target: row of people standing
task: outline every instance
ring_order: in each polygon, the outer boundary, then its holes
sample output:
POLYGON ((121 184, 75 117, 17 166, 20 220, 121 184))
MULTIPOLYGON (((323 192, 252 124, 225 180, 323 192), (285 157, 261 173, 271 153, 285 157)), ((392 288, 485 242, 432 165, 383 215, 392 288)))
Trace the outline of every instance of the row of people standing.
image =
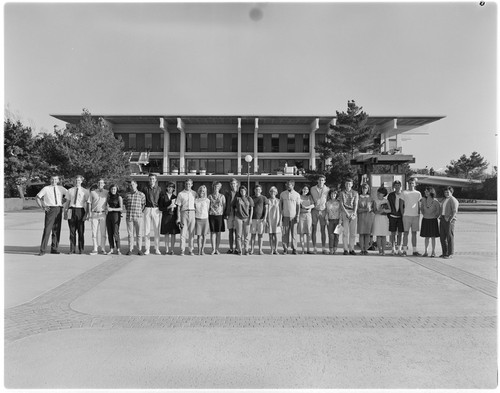
MULTIPOLYGON (((122 210, 126 215, 129 249, 128 254, 132 254, 135 246, 139 255, 150 254, 150 233, 153 228, 155 253, 160 254, 160 235, 165 235, 165 254, 173 254, 176 234, 181 234, 181 256, 187 247, 190 254, 194 254, 194 237, 198 237, 198 254, 204 254, 206 238, 210 233, 213 254, 219 254, 221 232, 225 231, 225 218, 229 232, 229 254, 252 254, 257 244, 257 252, 262 254, 263 233, 268 233, 272 254, 277 254, 280 232, 284 253, 297 254, 297 233, 300 237, 303 253, 317 253, 317 229, 319 224, 322 253, 334 254, 338 246, 340 227, 343 233, 344 254, 354 254, 355 235, 359 233, 360 254, 367 254, 370 238, 376 237, 380 254, 384 253, 386 236, 390 233, 393 254, 406 255, 409 231, 412 230, 413 255, 420 255, 416 250, 416 233, 419 229, 418 215, 424 211, 421 236, 426 238, 426 256, 429 240, 432 239, 432 256, 434 252, 438 217, 444 216, 444 211, 437 200, 433 189, 426 190, 426 198, 421 200, 413 179, 409 180, 409 190, 402 193, 400 181, 393 182, 394 191, 386 198, 387 190, 382 187, 377 190, 377 198, 371 199, 368 184, 363 184, 359 194, 352 189, 352 180, 348 179, 343 190, 337 196, 337 190, 326 187, 324 176, 319 176, 317 186, 303 186, 300 196, 294 189, 294 181, 287 181, 285 190, 278 197, 278 191, 274 186, 269 190, 269 199, 262 195, 262 188, 257 184, 254 197, 249 197, 249 191, 235 179, 230 180, 230 192, 221 193, 221 182, 214 182, 209 196, 206 186, 200 186, 197 193, 192 190, 192 180, 186 180, 184 189, 176 196, 174 183, 169 182, 164 192, 158 185, 156 176, 151 174, 145 192, 138 191, 136 181, 131 181, 131 189, 122 200, 116 185, 111 185, 109 192, 104 189, 104 179, 99 180, 97 189, 90 192, 82 187, 83 177, 76 176, 76 186, 68 190, 57 185, 58 177, 51 178, 51 185, 44 188, 37 196, 37 203, 46 210, 46 223, 40 253, 44 253, 50 232, 49 227, 53 227, 51 252, 57 253, 61 225, 54 213, 58 207, 68 221, 70 232, 70 253, 82 252, 84 247, 84 222, 91 219, 93 246, 91 254, 104 253, 107 231, 111 252, 120 253, 120 239, 119 230, 122 210), (312 238, 313 252, 308 244, 312 238), (144 254, 142 250, 143 237, 145 245, 144 254), (404 234, 402 247, 400 234, 404 234), (328 233, 328 249, 325 243, 328 233)), ((453 198, 446 232, 444 242, 449 245, 442 256, 453 255, 453 228, 458 202, 453 198)), ((447 190, 449 197, 453 191, 447 190)))

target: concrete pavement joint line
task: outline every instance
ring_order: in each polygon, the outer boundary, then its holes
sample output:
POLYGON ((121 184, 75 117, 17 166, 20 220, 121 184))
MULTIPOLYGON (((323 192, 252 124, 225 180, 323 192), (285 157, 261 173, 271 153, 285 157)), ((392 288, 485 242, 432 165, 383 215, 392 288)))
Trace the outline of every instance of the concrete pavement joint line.
POLYGON ((454 280, 470 287, 471 288, 483 293, 496 299, 497 297, 497 284, 493 281, 488 280, 463 270, 443 263, 431 258, 407 257, 408 260, 421 266, 434 271, 454 280))
MULTIPOLYGON (((437 317, 413 316, 407 317, 361 316, 357 317, 339 316, 184 316, 105 316, 85 314, 71 309, 70 303, 112 275, 135 259, 123 256, 108 259, 102 263, 28 302, 5 310, 5 344, 28 336, 55 330, 82 328, 118 329, 131 328, 302 328, 417 328, 496 328, 496 316, 479 316, 469 317, 465 316, 437 317)), ((448 277, 450 272, 457 275, 457 270, 471 282, 471 277, 476 279, 476 284, 493 283, 455 268, 439 263, 437 265, 448 277)), ((411 261, 426 266, 411 258, 406 258, 411 261)))

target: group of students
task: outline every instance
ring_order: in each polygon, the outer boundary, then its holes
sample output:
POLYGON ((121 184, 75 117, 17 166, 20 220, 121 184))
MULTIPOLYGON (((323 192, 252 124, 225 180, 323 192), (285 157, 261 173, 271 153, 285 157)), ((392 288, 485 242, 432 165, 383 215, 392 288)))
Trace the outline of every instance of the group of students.
POLYGON ((130 191, 122 198, 116 185, 112 184, 106 191, 104 179, 100 179, 95 190, 89 191, 82 187, 83 177, 77 175, 74 187, 68 190, 58 185, 58 176, 51 177, 51 185, 43 188, 37 196, 36 201, 46 212, 40 255, 44 255, 51 231, 52 235, 51 253, 57 254, 62 217, 68 221, 70 232, 70 253, 82 253, 84 248, 84 226, 87 219, 91 221, 93 248, 91 254, 121 254, 119 226, 124 211, 128 235, 128 255, 132 255, 136 247, 138 255, 147 255, 152 251, 160 256, 160 236, 164 234, 165 254, 173 255, 177 234, 180 234, 180 255, 195 254, 194 241, 197 237, 197 255, 204 255, 208 235, 211 241, 211 254, 219 254, 221 233, 229 230, 229 254, 244 255, 263 254, 263 235, 268 232, 271 254, 278 255, 279 235, 284 253, 298 254, 297 234, 299 237, 303 254, 335 254, 339 243, 339 234, 343 233, 343 255, 355 255, 354 246, 357 233, 362 254, 367 256, 371 237, 376 238, 379 254, 384 256, 387 235, 391 237, 392 255, 408 255, 408 233, 412 232, 413 256, 419 256, 416 247, 416 233, 419 229, 419 215, 423 212, 421 237, 425 237, 425 257, 432 239, 432 250, 430 256, 435 256, 435 238, 440 237, 443 250, 442 257, 449 258, 453 253, 453 229, 459 202, 452 197, 453 189, 444 190, 446 198, 442 206, 435 198, 435 190, 427 187, 424 199, 415 188, 415 179, 408 180, 409 190, 401 191, 401 182, 395 180, 391 194, 383 187, 378 188, 376 198, 371 198, 369 184, 362 184, 360 193, 352 189, 353 179, 346 180, 342 191, 327 187, 324 176, 320 176, 313 187, 303 186, 300 194, 294 189, 295 181, 288 180, 284 191, 279 194, 275 186, 269 188, 269 197, 262 196, 262 187, 256 184, 252 198, 248 189, 235 179, 231 179, 229 192, 221 193, 222 184, 218 181, 213 182, 210 194, 204 184, 197 191, 192 190, 193 183, 191 179, 186 180, 182 191, 175 193, 175 184, 168 181, 165 191, 161 189, 154 174, 150 174, 147 186, 140 192, 134 179, 130 183, 130 191), (321 236, 321 249, 316 248, 318 223, 321 236), (154 250, 151 250, 151 229, 154 237, 154 250), (105 249, 107 233, 109 250, 105 249), (438 217, 442 221, 438 227, 438 217))

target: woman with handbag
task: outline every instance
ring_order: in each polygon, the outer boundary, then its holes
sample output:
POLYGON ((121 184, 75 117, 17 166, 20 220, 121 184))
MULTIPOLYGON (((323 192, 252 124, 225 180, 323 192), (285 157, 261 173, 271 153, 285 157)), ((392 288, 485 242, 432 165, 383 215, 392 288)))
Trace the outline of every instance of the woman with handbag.
POLYGON ((339 233, 341 233, 342 227, 340 223, 340 202, 337 198, 337 191, 332 187, 329 191, 327 197, 326 205, 328 234, 329 240, 329 245, 330 255, 334 255, 337 249, 339 240, 339 233))

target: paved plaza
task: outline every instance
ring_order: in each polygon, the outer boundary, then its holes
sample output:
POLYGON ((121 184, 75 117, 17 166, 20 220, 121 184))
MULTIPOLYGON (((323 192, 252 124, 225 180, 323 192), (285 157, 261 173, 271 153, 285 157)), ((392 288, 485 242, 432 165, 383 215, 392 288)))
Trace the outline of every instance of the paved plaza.
MULTIPOLYGON (((5 324, 4 385, 8 388, 117 388, 211 389, 224 388, 352 388, 493 388, 497 386, 497 249, 496 214, 487 212, 459 213, 456 229, 456 253, 453 259, 413 257, 320 255, 238 256, 141 256, 69 255, 69 234, 67 223, 63 221, 60 255, 36 256, 43 228, 43 213, 40 209, 4 213, 5 239, 5 324)), ((91 251, 91 230, 86 224, 86 252, 91 251)), ((121 222, 122 251, 126 251, 126 226, 121 222)), ((419 251, 423 253, 423 239, 418 237, 419 251)), ((221 248, 227 250, 227 232, 221 248)))

